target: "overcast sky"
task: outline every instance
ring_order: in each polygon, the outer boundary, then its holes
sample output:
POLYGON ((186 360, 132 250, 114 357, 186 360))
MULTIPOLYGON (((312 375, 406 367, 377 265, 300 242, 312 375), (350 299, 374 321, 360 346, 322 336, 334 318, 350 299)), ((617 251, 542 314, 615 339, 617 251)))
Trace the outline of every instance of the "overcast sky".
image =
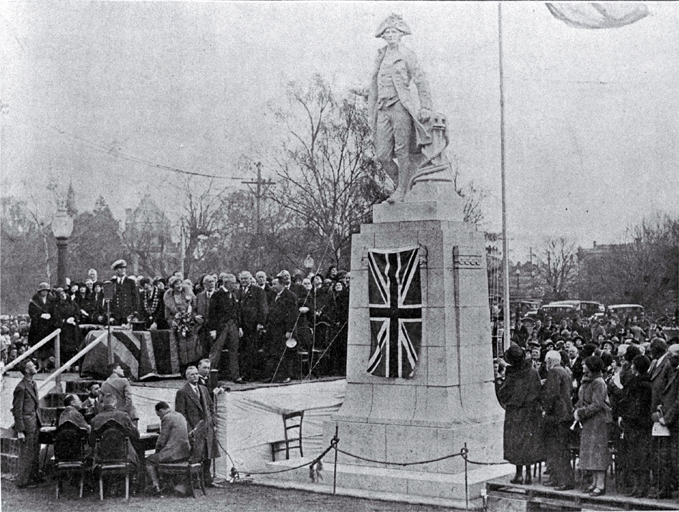
MULTIPOLYGON (((417 54, 431 84, 435 108, 448 116, 451 129, 450 159, 457 161, 464 181, 473 179, 490 194, 484 204, 488 229, 501 229, 497 4, 487 2, 307 2, 303 3, 97 2, 4 2, 0 7, 0 46, 3 63, 0 96, 3 104, 0 163, 3 194, 26 195, 28 189, 41 191, 53 175, 73 180, 81 210, 91 208, 99 195, 104 195, 119 219, 148 192, 169 209, 172 199, 167 172, 117 157, 117 153, 188 170, 239 178, 244 175, 236 166, 242 154, 266 162, 278 134, 268 105, 283 105, 285 84, 292 79, 304 84, 317 72, 332 81, 339 93, 368 84, 376 51, 384 43, 373 36, 377 25, 392 12, 401 13, 414 33, 403 40, 417 54)), ((529 246, 537 247, 544 236, 566 235, 583 246, 620 241, 626 228, 658 209, 679 215, 679 6, 673 2, 650 5, 653 15, 625 28, 607 30, 576 30, 553 18, 542 2, 503 4, 506 93, 508 214, 513 259, 526 260, 529 246)), ((226 181, 241 187, 239 179, 226 181)))

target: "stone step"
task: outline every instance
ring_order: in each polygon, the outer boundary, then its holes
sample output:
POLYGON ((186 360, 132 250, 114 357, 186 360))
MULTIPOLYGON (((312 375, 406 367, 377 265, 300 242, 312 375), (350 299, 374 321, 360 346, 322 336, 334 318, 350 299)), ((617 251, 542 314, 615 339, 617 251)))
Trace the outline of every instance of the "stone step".
POLYGON ((338 486, 333 493, 332 476, 326 477, 324 481, 319 483, 272 479, 272 478, 259 477, 253 481, 254 484, 284 489, 292 489, 325 494, 333 494, 373 500, 433 506, 456 510, 483 510, 483 503, 482 498, 470 499, 468 503, 464 500, 449 499, 398 493, 380 492, 363 489, 352 489, 338 486))
MULTIPOLYGON (((466 483, 464 472, 454 474, 438 473, 399 468, 388 468, 337 464, 337 486, 348 489, 360 489, 376 492, 381 492, 456 500, 464 502, 467 495, 464 488, 468 485, 468 499, 475 499, 480 497, 487 481, 510 474, 515 470, 514 466, 507 464, 492 466, 474 466, 467 473, 466 483)), ((274 479, 282 481, 310 483, 309 467, 302 468, 276 474, 274 479)), ((267 471, 278 471, 298 466, 312 460, 312 458, 300 458, 267 463, 267 471)), ((333 474, 332 454, 326 459, 322 473, 325 482, 332 482, 333 474)))

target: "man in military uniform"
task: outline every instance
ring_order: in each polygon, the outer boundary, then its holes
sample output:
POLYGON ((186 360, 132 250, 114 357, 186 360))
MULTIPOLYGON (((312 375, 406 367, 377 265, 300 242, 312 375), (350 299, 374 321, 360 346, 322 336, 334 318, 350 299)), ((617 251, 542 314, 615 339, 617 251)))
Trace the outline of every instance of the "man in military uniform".
POLYGON ((111 306, 112 310, 111 313, 113 318, 117 323, 122 324, 128 323, 128 317, 135 314, 140 311, 140 303, 137 284, 134 280, 126 276, 126 272, 127 264, 125 260, 121 259, 113 263, 111 267, 117 275, 113 279, 115 284, 114 289, 114 295, 111 306))
POLYGON ((397 186, 389 201, 402 201, 409 187, 416 165, 411 155, 420 153, 420 146, 431 143, 431 136, 423 125, 432 117, 432 102, 429 84, 412 51, 400 45, 401 38, 412 33, 400 15, 392 14, 379 27, 375 37, 386 39, 387 45, 379 50, 374 69, 369 94, 369 109, 378 160, 397 186), (419 112, 410 89, 411 82, 416 84, 419 97, 419 112), (393 162, 395 157, 398 163, 393 162))

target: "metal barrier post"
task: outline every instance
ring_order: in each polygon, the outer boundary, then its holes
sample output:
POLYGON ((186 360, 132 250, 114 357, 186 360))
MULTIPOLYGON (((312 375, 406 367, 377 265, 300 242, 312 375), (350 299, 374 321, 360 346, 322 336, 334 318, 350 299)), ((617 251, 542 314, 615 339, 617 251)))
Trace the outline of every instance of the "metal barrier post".
MULTIPOLYGON (((467 510, 469 507, 469 501, 468 478, 468 465, 467 458, 465 455, 464 459, 465 471, 465 505, 467 510)), ((464 450, 467 455, 468 452, 467 447, 467 443, 465 441, 464 446, 464 450)))
POLYGON ((338 453, 337 449, 338 431, 338 425, 336 424, 334 453, 335 451, 334 458, 334 465, 333 486, 333 495, 335 495, 336 491, 337 469, 337 459, 338 453))
MULTIPOLYGON (((55 370, 59 369, 61 366, 60 340, 60 333, 58 333, 55 338, 55 370)), ((55 381, 55 387, 58 387, 61 392, 61 374, 57 374, 55 381)))

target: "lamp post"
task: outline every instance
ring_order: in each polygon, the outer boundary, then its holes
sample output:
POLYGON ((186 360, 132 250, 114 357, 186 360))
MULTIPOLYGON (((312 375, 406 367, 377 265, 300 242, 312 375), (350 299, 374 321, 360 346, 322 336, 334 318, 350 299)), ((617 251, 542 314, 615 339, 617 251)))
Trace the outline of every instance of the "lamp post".
MULTIPOLYGON (((57 285, 66 288, 67 260, 67 252, 68 240, 72 233, 73 229, 73 219, 68 213, 65 207, 60 207, 52 223, 52 232, 56 239, 57 249, 57 285)), ((60 335, 57 335, 55 342, 55 368, 60 368, 61 362, 60 351, 60 335)), ((60 375, 56 377, 55 386, 61 391, 60 375)))
POLYGON ((52 223, 52 232, 56 239, 57 249, 57 286, 65 287, 66 283, 67 265, 67 252, 68 240, 72 233, 73 229, 73 218, 69 216, 65 207, 60 207, 52 223))
POLYGON ((310 273, 314 266, 314 261, 313 257, 309 254, 307 254, 303 261, 304 266, 307 271, 307 275, 310 273))
POLYGON ((517 285, 517 296, 520 291, 520 276, 521 272, 520 269, 517 268, 515 272, 517 285))

